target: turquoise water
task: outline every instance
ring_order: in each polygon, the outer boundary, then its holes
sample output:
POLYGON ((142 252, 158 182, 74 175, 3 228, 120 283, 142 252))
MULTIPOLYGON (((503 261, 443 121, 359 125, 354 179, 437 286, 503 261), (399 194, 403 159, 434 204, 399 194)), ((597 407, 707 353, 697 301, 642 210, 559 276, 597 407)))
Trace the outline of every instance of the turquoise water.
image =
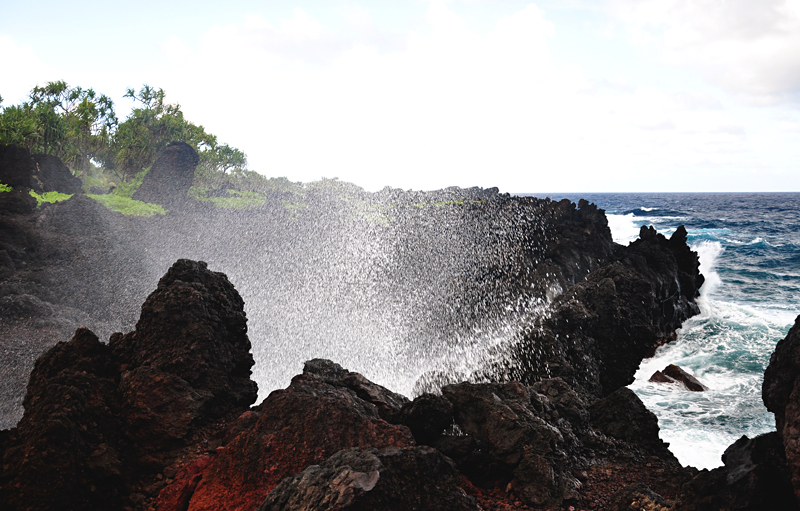
POLYGON ((785 336, 800 311, 800 193, 777 194, 615 194, 551 195, 551 198, 585 198, 606 210, 615 241, 626 244, 636 238, 641 225, 651 225, 668 237, 681 223, 688 229, 690 246, 699 253, 702 272, 706 278, 699 301, 701 314, 687 321, 679 332, 677 341, 661 348, 654 357, 643 362, 631 387, 658 417, 662 436, 683 464, 705 469, 722 465, 720 457, 725 448, 743 435, 752 437, 775 429, 774 419, 760 399, 763 374, 776 343, 785 336), (706 393, 692 393, 675 386, 648 383, 649 375, 671 363, 681 366, 710 388, 706 393))

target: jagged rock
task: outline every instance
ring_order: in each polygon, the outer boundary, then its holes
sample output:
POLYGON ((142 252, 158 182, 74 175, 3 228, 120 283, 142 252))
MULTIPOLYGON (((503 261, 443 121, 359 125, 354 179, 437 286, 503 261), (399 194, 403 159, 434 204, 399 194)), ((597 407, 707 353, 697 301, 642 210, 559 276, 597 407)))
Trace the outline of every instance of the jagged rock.
POLYGON ((185 207, 189 200, 188 191, 193 182, 195 169, 199 161, 199 157, 194 149, 188 144, 184 142, 172 142, 159 155, 137 191, 133 194, 132 198, 140 201, 159 204, 170 210, 179 210, 185 207))
POLYGON ((662 441, 658 434, 659 430, 657 416, 647 409, 635 393, 624 386, 606 397, 592 404, 589 409, 591 423, 593 427, 607 435, 639 446, 662 457, 669 458, 673 455, 668 450, 668 444, 662 441))
POLYGON ((591 273, 585 279, 555 299, 550 313, 540 318, 532 318, 523 329, 520 340, 509 346, 511 356, 501 364, 496 364, 482 376, 498 374, 530 384, 542 379, 560 377, 573 388, 592 399, 608 395, 618 389, 632 383, 641 360, 672 336, 685 319, 699 312, 694 300, 702 282, 697 255, 685 245, 685 230, 679 229, 670 240, 650 229, 642 229, 642 238, 625 247, 618 246, 614 261, 591 273), (681 278, 687 281, 684 288, 681 278))
POLYGON ((109 344, 103 344, 89 329, 79 328, 70 342, 60 342, 37 360, 24 401, 25 414, 17 427, 0 436, 0 450, 3 454, 0 476, 0 499, 9 510, 36 509, 122 509, 126 506, 138 506, 156 495, 161 485, 155 476, 171 464, 180 463, 182 449, 196 450, 192 443, 224 425, 225 415, 241 415, 256 398, 256 384, 248 379, 252 363, 242 300, 224 274, 209 271, 204 263, 180 260, 173 265, 144 304, 136 332, 113 335, 109 344))
POLYGON ((258 511, 293 511, 358 510, 406 511, 412 509, 422 509, 432 511, 456 511, 479 510, 477 503, 462 490, 459 484, 459 476, 451 461, 433 448, 420 446, 411 448, 353 449, 340 451, 318 465, 314 465, 290 478, 285 479, 275 487, 263 503, 258 507, 258 511))
POLYGON ((32 157, 36 165, 36 170, 33 175, 33 182, 32 187, 38 193, 50 192, 55 191, 67 194, 73 194, 81 192, 82 183, 80 179, 74 176, 58 157, 46 154, 35 154, 32 157))
POLYGON ((354 391, 358 397, 376 406, 378 410, 380 417, 390 423, 400 423, 400 415, 404 406, 408 403, 408 399, 368 380, 360 374, 348 371, 332 361, 321 359, 314 359, 304 363, 304 379, 320 378, 325 382, 335 386, 344 386, 354 391))
POLYGON ((777 430, 783 441, 787 463, 792 475, 792 483, 796 497, 800 500, 800 377, 800 315, 793 326, 782 340, 777 343, 765 373, 762 389, 762 397, 767 409, 775 415, 777 430))
MULTIPOLYGON (((565 451, 570 450, 577 445, 570 426, 558 420, 558 412, 548 398, 517 382, 505 384, 474 384, 466 383, 446 386, 442 390, 443 396, 452 403, 456 422, 463 432, 476 440, 486 451, 483 456, 472 456, 471 462, 481 462, 483 470, 491 470, 494 478, 508 481, 510 488, 527 504, 539 507, 560 505, 564 499, 574 497, 574 491, 580 484, 572 475, 570 463, 565 457, 565 451)), ((465 471, 474 473, 474 469, 467 467, 465 471)))
POLYGON ((29 189, 21 186, 18 186, 7 192, 0 192, 0 214, 7 215, 26 215, 35 211, 37 204, 36 199, 29 194, 29 189))
POLYGON ((256 409, 260 414, 257 422, 224 446, 216 448, 217 456, 204 473, 190 501, 188 509, 192 511, 231 510, 249 510, 258 506, 272 489, 283 479, 321 462, 340 450, 355 447, 365 449, 371 447, 411 447, 415 440, 406 426, 392 425, 383 420, 376 405, 361 398, 357 392, 344 384, 349 372, 330 362, 317 360, 307 366, 308 371, 295 377, 287 389, 273 392, 256 409))
MULTIPOLYGON (((129 371, 148 366, 151 378, 160 379, 163 372, 173 376, 176 387, 183 387, 182 380, 192 388, 179 391, 200 406, 204 416, 219 417, 233 410, 246 408, 257 399, 257 386, 250 378, 253 361, 242 299, 224 274, 208 270, 206 263, 180 259, 168 271, 142 306, 142 313, 134 332, 112 340, 110 346, 118 360, 129 371)), ((140 392, 149 392, 145 387, 140 392)))
POLYGON ((678 383, 690 391, 697 392, 707 391, 707 387, 701 383, 694 377, 678 366, 670 363, 663 371, 656 371, 647 381, 659 383, 678 383))
POLYGON ((684 485, 678 508, 682 511, 704 511, 710 509, 723 509, 755 511, 770 509, 779 509, 789 511, 800 509, 794 495, 791 480, 792 475, 788 469, 780 436, 776 431, 750 439, 744 436, 727 448, 722 457, 724 466, 710 471, 704 469, 684 485))
POLYGON ((2 451, 3 457, 0 475, 0 499, 7 510, 121 509, 123 505, 119 489, 122 482, 121 433, 115 421, 115 412, 118 406, 114 390, 116 386, 109 348, 87 329, 79 329, 69 342, 60 342, 38 360, 31 376, 24 402, 25 414, 17 427, 11 431, 2 451))

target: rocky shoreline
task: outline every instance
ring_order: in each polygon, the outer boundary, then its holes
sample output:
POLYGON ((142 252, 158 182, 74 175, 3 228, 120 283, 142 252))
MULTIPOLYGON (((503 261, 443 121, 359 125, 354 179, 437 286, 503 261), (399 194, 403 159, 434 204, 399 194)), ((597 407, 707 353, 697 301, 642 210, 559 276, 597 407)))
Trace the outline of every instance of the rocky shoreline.
POLYGON ((796 509, 800 475, 795 377, 800 328, 797 324, 777 347, 764 380, 764 402, 777 418, 778 432, 737 441, 723 455, 725 466, 711 471, 682 467, 659 438, 657 419, 627 387, 641 360, 672 338, 684 320, 698 312, 695 300, 703 281, 696 254, 689 249, 683 228, 668 239, 646 227, 628 248, 613 243, 603 212, 592 205, 505 196, 490 190, 447 190, 425 194, 389 190, 361 198, 386 205, 393 221, 387 226, 358 216, 360 209, 333 207, 331 193, 315 195, 299 222, 277 201, 242 217, 184 199, 164 218, 140 219, 113 214, 79 193, 67 201, 36 210, 24 187, 46 186, 36 160, 13 148, 0 149, 0 181, 14 179, 15 192, 0 193, 0 262, 4 262, 0 298, 6 366, 19 368, 2 382, 8 403, 25 389, 24 414, 15 427, 0 431, 0 499, 7 509, 255 510, 393 509, 609 509, 613 510, 796 509), (488 318, 480 312, 493 305, 547 301, 547 314, 521 312, 516 334, 469 374, 427 373, 418 381, 413 401, 327 359, 310 359, 285 389, 273 391, 258 406, 251 335, 270 318, 246 316, 245 301, 227 277, 200 261, 178 258, 148 296, 145 288, 156 262, 174 255, 163 239, 192 240, 197 253, 217 255, 220 233, 229 232, 226 249, 249 255, 280 245, 280 233, 251 234, 260 218, 286 218, 292 233, 315 228, 323 217, 335 235, 314 232, 316 243, 339 250, 335 237, 354 226, 404 243, 383 276, 393 297, 422 286, 445 267, 459 276, 421 305, 409 337, 429 345, 488 318), (67 343, 67 331, 93 320, 108 342, 81 326, 67 343), (145 301, 133 329, 131 300, 145 301), (449 312, 454 299, 474 316, 449 312), (107 276, 96 283, 82 265, 107 276), (407 207, 422 202, 455 207, 407 207), (442 239, 457 247, 443 250, 442 239))

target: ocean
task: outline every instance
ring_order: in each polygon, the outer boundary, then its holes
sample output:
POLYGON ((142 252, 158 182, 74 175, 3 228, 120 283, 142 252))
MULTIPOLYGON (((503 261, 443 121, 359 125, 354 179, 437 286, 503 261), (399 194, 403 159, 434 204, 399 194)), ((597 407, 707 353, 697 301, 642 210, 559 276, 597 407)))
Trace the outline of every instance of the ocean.
POLYGON ((800 193, 706 193, 702 194, 550 194, 551 199, 567 198, 574 201, 584 198, 606 210, 614 240, 624 245, 637 238, 640 226, 651 225, 668 237, 682 224, 687 228, 689 245, 699 254, 701 272, 706 278, 699 301, 701 314, 687 321, 679 332, 676 341, 659 349, 653 358, 643 361, 631 388, 658 417, 662 436, 682 464, 709 469, 722 465, 721 455, 728 446, 743 435, 751 437, 776 429, 773 416, 764 406, 761 397, 763 375, 775 346, 786 334, 800 311, 800 193), (675 386, 647 382, 650 376, 670 364, 676 364, 688 371, 709 388, 706 392, 694 393, 675 386))

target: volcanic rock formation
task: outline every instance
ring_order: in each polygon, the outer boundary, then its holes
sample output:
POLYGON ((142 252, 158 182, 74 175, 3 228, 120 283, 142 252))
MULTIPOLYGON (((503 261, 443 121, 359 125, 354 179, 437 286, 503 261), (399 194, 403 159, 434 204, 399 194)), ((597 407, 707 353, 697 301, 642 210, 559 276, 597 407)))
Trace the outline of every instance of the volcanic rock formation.
POLYGON ((140 201, 159 204, 169 210, 182 209, 189 201, 188 192, 193 182, 195 169, 199 161, 199 157, 193 148, 185 142, 172 142, 160 154, 145 177, 139 189, 133 194, 132 198, 140 201))

